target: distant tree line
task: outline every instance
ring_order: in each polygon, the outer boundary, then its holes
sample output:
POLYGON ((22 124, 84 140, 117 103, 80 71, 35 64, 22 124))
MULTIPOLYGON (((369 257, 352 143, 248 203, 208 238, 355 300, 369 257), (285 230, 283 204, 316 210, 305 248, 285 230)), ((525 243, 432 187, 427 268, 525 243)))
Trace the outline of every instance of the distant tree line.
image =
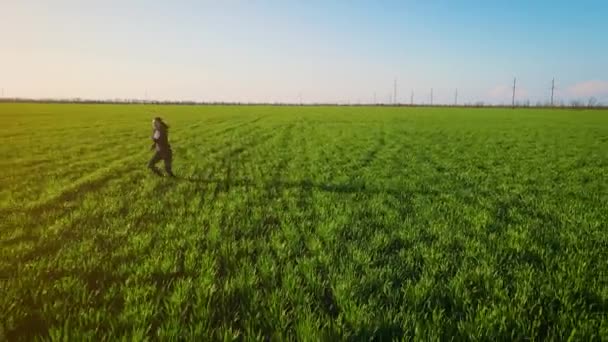
POLYGON ((137 105, 203 105, 236 106, 244 105, 251 106, 367 106, 390 107, 446 107, 483 108, 487 107, 496 108, 554 108, 595 109, 608 109, 608 104, 604 104, 598 101, 594 96, 586 100, 576 99, 572 100, 567 104, 563 101, 553 105, 548 102, 543 103, 539 101, 532 105, 530 100, 517 101, 514 106, 505 104, 496 105, 494 104, 488 104, 482 101, 473 102, 455 105, 456 104, 418 104, 396 103, 350 103, 346 104, 327 102, 304 103, 276 102, 239 102, 217 101, 175 101, 165 100, 161 101, 155 100, 125 99, 109 99, 101 100, 74 98, 72 99, 44 99, 22 98, 0 98, 0 103, 60 103, 83 104, 114 104, 137 105))

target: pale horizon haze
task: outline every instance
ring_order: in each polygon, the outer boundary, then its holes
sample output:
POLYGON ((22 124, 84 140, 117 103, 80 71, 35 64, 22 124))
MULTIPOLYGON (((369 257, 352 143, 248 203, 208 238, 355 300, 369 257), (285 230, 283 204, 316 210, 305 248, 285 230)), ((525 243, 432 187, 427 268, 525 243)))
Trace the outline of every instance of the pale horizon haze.
POLYGON ((263 102, 319 102, 360 103, 392 101, 393 83, 397 79, 397 102, 409 103, 412 90, 415 103, 429 104, 431 87, 435 104, 452 104, 458 88, 458 103, 485 102, 495 104, 510 104, 513 78, 517 77, 516 100, 546 103, 550 99, 551 81, 555 77, 555 103, 596 98, 600 103, 608 104, 608 3, 601 1, 424 1, 113 1, 66 1, 0 0, 0 85, 4 97, 167 100, 263 102))

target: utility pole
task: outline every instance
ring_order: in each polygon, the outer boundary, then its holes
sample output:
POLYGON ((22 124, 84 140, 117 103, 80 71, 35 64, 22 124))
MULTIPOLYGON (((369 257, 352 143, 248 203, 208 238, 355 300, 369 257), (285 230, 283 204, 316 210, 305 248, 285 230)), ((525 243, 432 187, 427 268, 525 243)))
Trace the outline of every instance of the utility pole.
POLYGON ((393 101, 395 105, 397 102, 397 81, 396 77, 394 81, 394 84, 393 101))
POLYGON ((302 105, 302 95, 300 91, 299 96, 299 103, 301 107, 302 105))
POLYGON ((455 100, 454 104, 455 106, 457 105, 458 95, 458 90, 456 87, 455 94, 455 100))
POLYGON ((514 78, 513 86, 512 99, 512 108, 515 108, 515 98, 516 82, 516 78, 514 78))
POLYGON ((555 79, 553 78, 552 82, 551 93, 551 107, 553 107, 554 103, 554 85, 555 87, 554 83, 555 79))
POLYGON ((431 88, 430 97, 430 104, 432 107, 433 103, 433 88, 431 88))
POLYGON ((411 93, 410 104, 411 105, 413 106, 414 102, 414 92, 412 89, 411 93))
POLYGON ((373 102, 375 106, 377 104, 376 93, 377 92, 374 92, 373 97, 373 102))

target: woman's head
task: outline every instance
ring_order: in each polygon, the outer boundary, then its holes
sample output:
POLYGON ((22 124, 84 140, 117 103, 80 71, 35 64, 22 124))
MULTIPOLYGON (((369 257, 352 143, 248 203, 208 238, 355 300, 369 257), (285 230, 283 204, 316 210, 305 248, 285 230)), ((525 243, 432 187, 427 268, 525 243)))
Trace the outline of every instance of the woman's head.
POLYGON ((155 117, 152 121, 153 128, 158 129, 167 129, 168 127, 160 117, 155 117))

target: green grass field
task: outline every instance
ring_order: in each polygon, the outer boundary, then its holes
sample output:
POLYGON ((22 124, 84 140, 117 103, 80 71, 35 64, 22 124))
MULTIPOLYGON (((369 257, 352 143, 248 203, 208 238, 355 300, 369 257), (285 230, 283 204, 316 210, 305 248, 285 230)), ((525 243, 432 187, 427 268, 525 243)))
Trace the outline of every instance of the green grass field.
POLYGON ((0 339, 65 338, 72 340, 162 339, 213 340, 225 339, 322 340, 410 340, 544 340, 549 339, 608 340, 608 111, 442 108, 170 106, 0 104, 0 339), (146 168, 150 153, 151 118, 160 114, 169 124, 177 179, 155 177, 146 168))

